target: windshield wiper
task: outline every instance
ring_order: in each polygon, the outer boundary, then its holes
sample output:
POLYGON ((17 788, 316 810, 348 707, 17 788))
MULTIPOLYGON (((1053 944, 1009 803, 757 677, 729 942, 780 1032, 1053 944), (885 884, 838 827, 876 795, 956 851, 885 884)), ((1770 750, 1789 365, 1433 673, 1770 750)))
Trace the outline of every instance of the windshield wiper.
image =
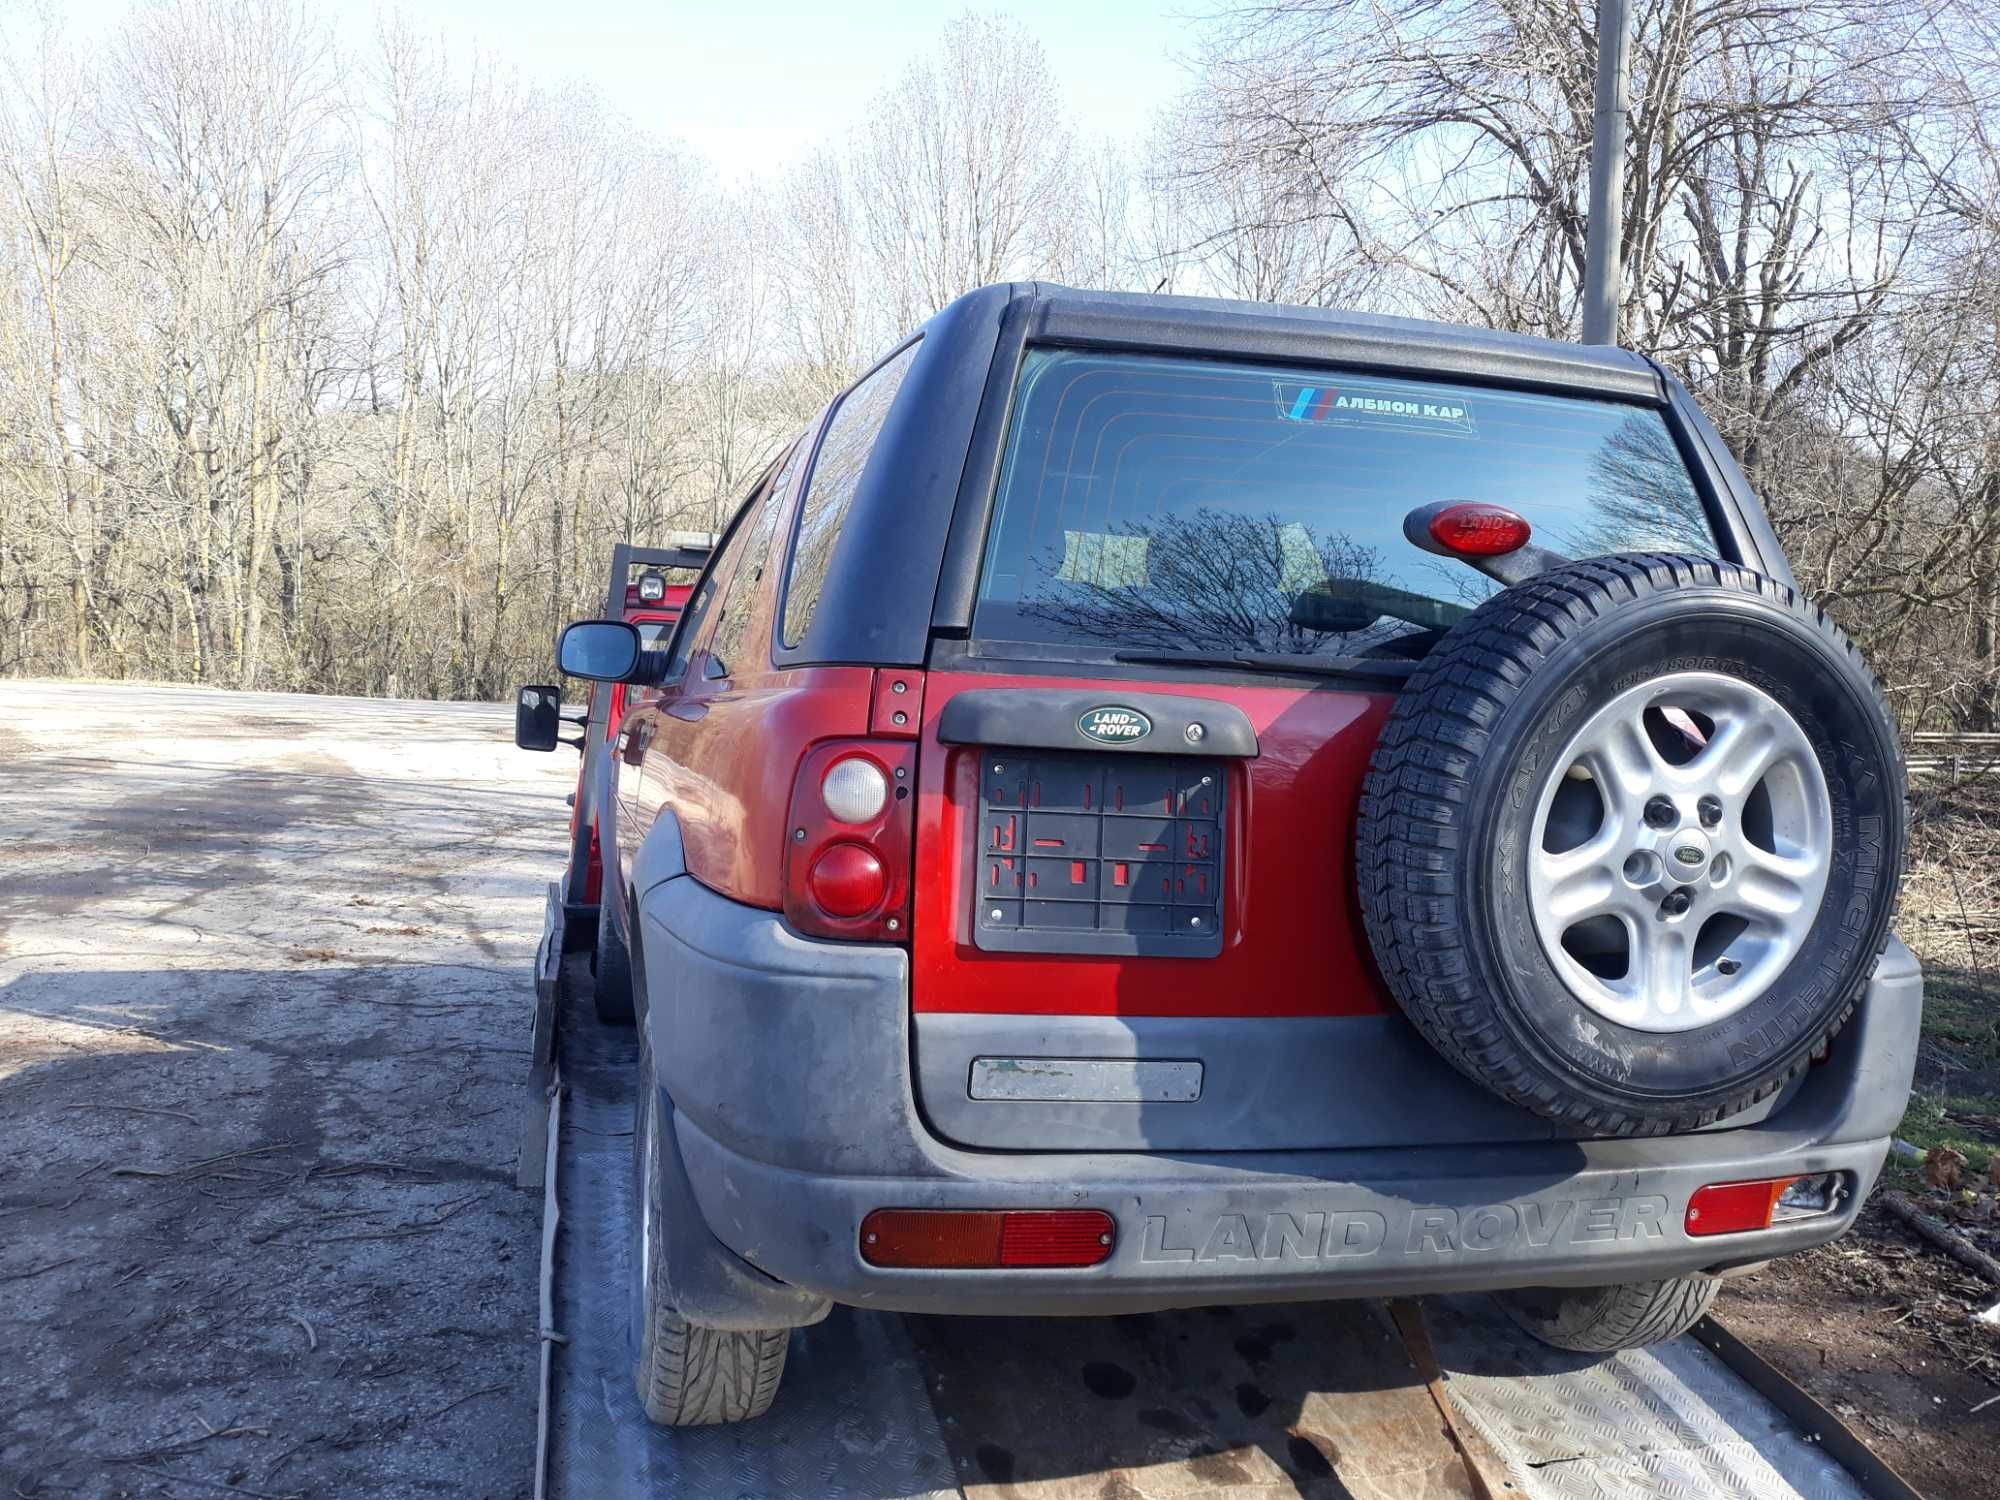
POLYGON ((1363 682, 1384 687, 1401 683, 1416 669, 1418 662, 1406 659, 1252 652, 1158 651, 1123 650, 1114 653, 1113 659, 1121 664, 1202 666, 1278 674, 1298 674, 1363 682))

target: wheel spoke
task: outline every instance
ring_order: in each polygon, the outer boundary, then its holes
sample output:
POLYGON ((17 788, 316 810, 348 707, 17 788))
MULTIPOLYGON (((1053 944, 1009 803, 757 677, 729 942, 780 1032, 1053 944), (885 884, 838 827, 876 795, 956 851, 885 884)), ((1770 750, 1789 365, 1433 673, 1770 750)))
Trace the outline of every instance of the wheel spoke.
POLYGON ((1684 922, 1667 922, 1652 919, 1636 921, 1632 929, 1632 949, 1627 980, 1635 984, 1646 1015, 1650 1018, 1672 1018, 1678 1016, 1688 1002, 1692 979, 1692 929, 1684 922))
POLYGON ((1589 841, 1555 855, 1536 849, 1534 874, 1542 911, 1565 927, 1590 915, 1622 909, 1626 887, 1614 865, 1619 841, 1617 827, 1608 820, 1589 841))
POLYGON ((1606 866, 1601 855, 1593 846, 1601 841, 1595 839, 1589 844, 1560 855, 1541 854, 1536 861, 1542 907, 1551 919, 1566 926, 1590 915, 1615 908, 1622 885, 1615 871, 1606 866))
POLYGON ((1757 785, 1777 761, 1790 752, 1789 737, 1780 732, 1779 727, 1764 719, 1738 718, 1726 724, 1703 751, 1680 769, 1685 779, 1702 782, 1728 800, 1738 798, 1757 785))
POLYGON ((1584 746, 1576 759, 1589 771, 1607 802, 1607 812, 1614 817, 1624 817, 1631 806, 1642 800, 1666 767, 1638 721, 1620 716, 1606 723, 1594 741, 1584 746))
POLYGON ((1739 855, 1739 868, 1730 885, 1715 893, 1720 906, 1782 921, 1801 912, 1810 897, 1812 878, 1817 871, 1817 863, 1809 858, 1777 855, 1748 844, 1739 855))

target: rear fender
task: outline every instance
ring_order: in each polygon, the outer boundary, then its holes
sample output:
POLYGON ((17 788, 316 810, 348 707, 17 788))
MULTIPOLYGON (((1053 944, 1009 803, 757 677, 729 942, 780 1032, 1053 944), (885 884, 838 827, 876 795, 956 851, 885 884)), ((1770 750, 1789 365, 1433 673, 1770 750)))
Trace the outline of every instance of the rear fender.
POLYGON ((679 820, 671 809, 663 809, 629 863, 628 880, 631 905, 635 904, 662 882, 687 874, 685 852, 679 820))

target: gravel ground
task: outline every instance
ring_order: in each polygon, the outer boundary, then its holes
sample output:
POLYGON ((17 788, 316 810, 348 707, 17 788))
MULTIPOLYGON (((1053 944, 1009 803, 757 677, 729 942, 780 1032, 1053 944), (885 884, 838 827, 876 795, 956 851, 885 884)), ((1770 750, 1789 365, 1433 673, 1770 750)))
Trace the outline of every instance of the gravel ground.
POLYGON ((516 752, 505 706, 423 704, 141 687, 13 682, 0 726, 0 1348, 0 1496, 509 1496, 527 1493, 534 1445, 539 1198, 512 1186, 529 1018, 529 968, 545 884, 560 864, 574 759, 516 752))

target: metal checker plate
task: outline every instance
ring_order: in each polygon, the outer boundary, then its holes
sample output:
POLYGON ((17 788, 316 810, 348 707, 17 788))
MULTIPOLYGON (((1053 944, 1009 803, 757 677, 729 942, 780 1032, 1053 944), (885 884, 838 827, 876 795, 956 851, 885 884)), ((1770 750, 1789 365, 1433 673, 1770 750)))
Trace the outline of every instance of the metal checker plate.
POLYGON ((1519 1331, 1490 1297, 1459 1297, 1425 1303, 1455 1410, 1466 1415, 1506 1461, 1517 1493, 1545 1500, 1865 1500, 1865 1491, 1853 1476, 1691 1337, 1610 1357, 1569 1354, 1536 1344, 1519 1331))
POLYGON ((988 749, 983 754, 973 888, 974 944, 987 951, 1211 957, 1221 952, 1226 832, 1226 775, 1220 761, 1179 757, 1074 754, 988 749))

